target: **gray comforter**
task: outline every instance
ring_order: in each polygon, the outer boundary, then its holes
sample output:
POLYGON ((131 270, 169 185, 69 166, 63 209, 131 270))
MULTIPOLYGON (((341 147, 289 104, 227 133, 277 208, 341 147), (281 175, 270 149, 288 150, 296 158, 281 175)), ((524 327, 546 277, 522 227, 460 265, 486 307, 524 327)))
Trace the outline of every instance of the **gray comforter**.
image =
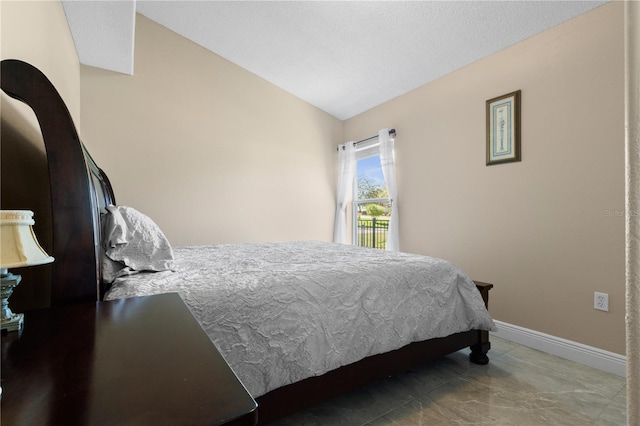
POLYGON ((494 330, 494 325, 473 282, 458 268, 441 259, 321 242, 292 242, 182 247, 175 248, 175 271, 136 274, 118 278, 106 296, 106 300, 170 292, 178 292, 214 343, 252 395, 257 397, 275 388, 335 369, 368 356, 397 349, 409 343, 474 329, 494 330))

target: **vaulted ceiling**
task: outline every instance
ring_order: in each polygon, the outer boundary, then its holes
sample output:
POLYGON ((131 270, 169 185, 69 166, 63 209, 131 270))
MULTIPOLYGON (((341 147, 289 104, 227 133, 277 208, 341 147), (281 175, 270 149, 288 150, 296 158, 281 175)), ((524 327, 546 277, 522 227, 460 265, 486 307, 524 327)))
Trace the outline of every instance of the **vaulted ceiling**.
POLYGON ((607 1, 261 1, 130 1, 69 1, 63 4, 81 63, 129 74, 134 74, 135 12, 149 18, 340 119, 346 119, 599 6, 607 1))

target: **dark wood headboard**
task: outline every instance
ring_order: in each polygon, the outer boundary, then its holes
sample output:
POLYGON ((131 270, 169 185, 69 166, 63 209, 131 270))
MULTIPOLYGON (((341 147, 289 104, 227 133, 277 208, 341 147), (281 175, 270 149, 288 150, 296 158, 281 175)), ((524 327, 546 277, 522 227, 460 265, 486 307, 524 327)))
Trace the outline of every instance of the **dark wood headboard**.
POLYGON ((105 205, 115 204, 115 197, 107 176, 95 163, 80 140, 72 118, 64 102, 51 82, 40 70, 23 61, 8 59, 0 63, 1 76, 0 85, 4 93, 29 105, 38 120, 44 141, 48 164, 52 212, 53 255, 55 259, 52 270, 51 306, 99 300, 103 294, 101 283, 101 228, 100 217, 105 205))

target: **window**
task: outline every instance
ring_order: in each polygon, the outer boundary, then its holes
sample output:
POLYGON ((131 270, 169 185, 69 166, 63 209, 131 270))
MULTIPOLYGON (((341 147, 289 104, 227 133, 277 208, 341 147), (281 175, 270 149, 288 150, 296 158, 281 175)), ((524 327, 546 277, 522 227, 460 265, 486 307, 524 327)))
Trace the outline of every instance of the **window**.
POLYGON ((357 161, 356 168, 356 178, 354 182, 353 229, 353 239, 354 245, 381 249, 385 249, 391 211, 391 203, 383 174, 378 151, 378 143, 358 148, 356 154, 357 161))

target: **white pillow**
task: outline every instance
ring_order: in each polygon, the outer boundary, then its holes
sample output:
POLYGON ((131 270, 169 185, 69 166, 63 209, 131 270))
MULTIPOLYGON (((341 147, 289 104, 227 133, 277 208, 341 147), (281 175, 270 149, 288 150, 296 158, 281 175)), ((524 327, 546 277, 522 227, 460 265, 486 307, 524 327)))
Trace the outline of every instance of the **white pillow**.
POLYGON ((105 224, 105 253, 107 257, 116 262, 121 262, 135 271, 159 271, 170 270, 173 266, 174 257, 171 245, 159 227, 150 218, 131 207, 110 205, 106 207, 108 213, 105 224))
POLYGON ((116 278, 120 276, 121 271, 125 269, 129 269, 123 263, 114 261, 108 257, 104 252, 102 255, 102 272, 101 270, 102 281, 105 283, 111 284, 116 278))

